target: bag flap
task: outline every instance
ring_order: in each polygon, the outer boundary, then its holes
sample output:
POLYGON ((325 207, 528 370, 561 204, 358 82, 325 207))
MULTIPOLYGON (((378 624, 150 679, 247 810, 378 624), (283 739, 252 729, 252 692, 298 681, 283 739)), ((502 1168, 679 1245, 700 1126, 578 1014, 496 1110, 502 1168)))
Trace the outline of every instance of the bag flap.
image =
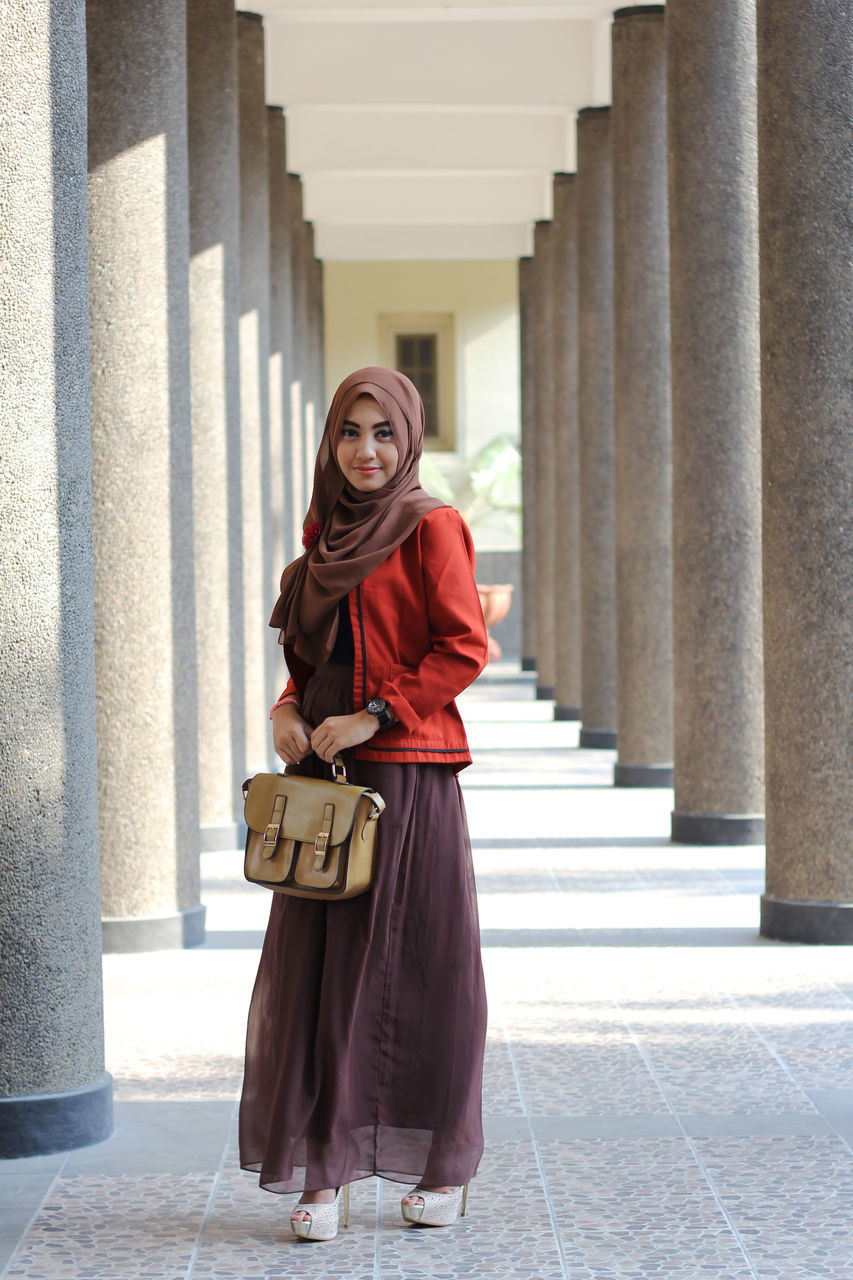
POLYGON ((371 798, 375 795, 369 788, 294 775, 259 774, 251 779, 245 801, 244 812, 247 826, 254 831, 263 833, 271 821, 276 795, 285 795, 286 801, 282 826, 282 835, 289 839, 313 843, 324 824, 325 806, 332 803, 334 810, 329 844, 339 845, 347 838, 355 819, 358 804, 363 796, 371 798))

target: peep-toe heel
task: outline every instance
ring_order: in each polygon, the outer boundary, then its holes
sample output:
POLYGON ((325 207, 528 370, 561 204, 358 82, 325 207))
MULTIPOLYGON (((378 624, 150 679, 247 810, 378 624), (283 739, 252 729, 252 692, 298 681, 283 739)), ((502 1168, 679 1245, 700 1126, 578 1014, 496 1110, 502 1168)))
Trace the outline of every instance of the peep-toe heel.
POLYGON ((421 1204, 406 1203, 405 1197, 401 1203, 401 1212, 404 1220, 414 1225, 425 1226, 446 1226, 453 1225, 459 1216, 465 1216, 467 1209, 468 1183, 448 1193, 431 1192, 415 1187, 408 1195, 415 1195, 421 1200, 421 1204))
POLYGON ((334 1239, 338 1232, 340 1206, 343 1201, 343 1227, 349 1227, 349 1183, 338 1188, 334 1201, 327 1203, 304 1204, 301 1200, 292 1210, 290 1222, 292 1231, 298 1240, 323 1241, 334 1239), (304 1213, 308 1216, 306 1220, 293 1218, 296 1213, 304 1213))

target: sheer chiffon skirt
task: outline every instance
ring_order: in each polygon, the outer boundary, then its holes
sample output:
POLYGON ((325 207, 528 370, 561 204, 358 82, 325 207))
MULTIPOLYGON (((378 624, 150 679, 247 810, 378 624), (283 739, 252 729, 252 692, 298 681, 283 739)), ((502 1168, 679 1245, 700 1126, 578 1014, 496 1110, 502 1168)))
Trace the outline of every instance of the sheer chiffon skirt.
MULTIPOLYGON (((397 1181, 456 1186, 472 1179, 483 1151, 481 1099, 486 1003, 467 826, 457 780, 450 766, 347 761, 349 780, 376 787, 388 806, 379 823, 374 884, 366 894, 337 904, 274 896, 249 1013, 244 1084, 240 1110, 240 1161, 243 1168, 259 1172, 261 1186, 276 1193, 328 1188, 375 1174, 397 1181)), ((304 701, 303 712, 311 723, 352 710, 352 668, 326 664, 312 677, 304 701)), ((319 773, 328 767, 310 756, 303 772, 319 773)))

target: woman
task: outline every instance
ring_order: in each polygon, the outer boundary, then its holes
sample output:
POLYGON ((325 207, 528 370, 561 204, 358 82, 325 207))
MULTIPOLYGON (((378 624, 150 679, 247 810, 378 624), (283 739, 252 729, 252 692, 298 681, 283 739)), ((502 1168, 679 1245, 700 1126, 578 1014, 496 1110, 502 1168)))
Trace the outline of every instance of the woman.
POLYGON ((330 1239, 336 1235, 342 1186, 371 1174, 418 1185, 400 1202, 404 1219, 426 1225, 451 1225, 482 1154, 481 1094, 486 1008, 470 850, 457 773, 471 761, 455 699, 487 662, 487 638, 474 580, 472 538, 458 513, 425 493, 417 477, 423 439, 423 405, 413 384, 401 373, 369 367, 347 377, 334 395, 318 453, 303 556, 285 569, 271 625, 278 627, 291 679, 271 714, 275 749, 283 761, 305 773, 328 776, 328 762, 343 751, 350 781, 375 788, 387 803, 378 825, 374 883, 365 895, 332 904, 275 894, 250 1010, 240 1125, 241 1166, 259 1172, 261 1186, 275 1192, 303 1191, 290 1222, 298 1239, 330 1239))

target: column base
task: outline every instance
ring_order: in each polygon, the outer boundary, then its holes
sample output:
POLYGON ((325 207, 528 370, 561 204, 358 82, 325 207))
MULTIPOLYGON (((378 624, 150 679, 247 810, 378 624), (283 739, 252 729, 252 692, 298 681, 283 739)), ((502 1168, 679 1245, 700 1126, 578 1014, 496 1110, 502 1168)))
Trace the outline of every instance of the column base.
POLYGON ((604 749, 617 749, 617 732, 613 730, 606 730, 588 729, 581 727, 578 744, 581 748, 604 749))
POLYGON ((671 788, 673 784, 673 766, 669 764, 624 764, 616 763, 614 767, 614 786, 621 787, 644 788, 671 788))
POLYGON ((239 847, 239 829, 237 821, 215 825, 201 825, 200 830, 200 852, 230 851, 239 847))
POLYGON ((782 941, 812 944, 853 944, 853 903, 842 903, 783 899, 765 893, 761 898, 760 935, 765 938, 782 941))
POLYGON ((4 1159, 46 1155, 92 1144, 106 1140, 113 1132, 112 1076, 105 1073, 95 1084, 61 1093, 48 1093, 0 1098, 0 1158, 4 1159))
POLYGON ((200 945, 205 940, 205 906, 199 905, 160 917, 102 918, 103 952, 111 954, 135 953, 147 951, 181 949, 200 945))
POLYGON ((576 721, 580 720, 581 714, 581 710, 579 706, 566 706, 556 705, 553 718, 557 721, 576 721))
POLYGON ((520 662, 521 670, 524 672, 534 672, 536 669, 536 659, 532 657, 522 657, 520 662))
POLYGON ((762 845, 765 841, 765 822, 763 814, 749 815, 705 814, 676 811, 671 812, 671 841, 677 843, 703 845, 762 845))
POLYGON ((661 4, 647 4, 616 9, 613 14, 614 19, 619 18, 632 17, 639 14, 652 14, 657 15, 663 13, 665 6, 661 4))
POLYGON ((536 684, 536 698, 539 700, 553 701, 555 697, 555 688, 551 686, 536 684))

